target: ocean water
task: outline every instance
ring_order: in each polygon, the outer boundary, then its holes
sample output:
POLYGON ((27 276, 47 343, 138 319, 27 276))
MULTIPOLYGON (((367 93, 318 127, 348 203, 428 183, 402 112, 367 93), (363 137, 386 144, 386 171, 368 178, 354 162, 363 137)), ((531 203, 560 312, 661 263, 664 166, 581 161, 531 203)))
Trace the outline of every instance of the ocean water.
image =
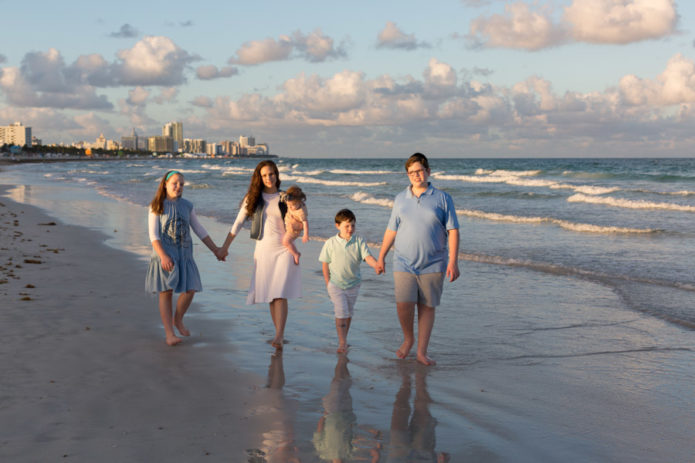
MULTIPOLYGON (((430 349, 439 366, 429 369, 394 360, 393 353, 400 343, 390 276, 377 276, 365 265, 347 364, 334 354, 336 343, 330 302, 325 294, 317 258, 323 240, 335 233, 333 218, 338 209, 349 207, 357 215, 357 233, 365 237, 377 255, 394 196, 408 185, 402 159, 277 159, 283 188, 297 183, 306 192, 312 242, 301 244, 304 297, 291 303, 287 332, 289 343, 282 358, 271 357, 264 340, 273 334, 266 307, 244 305, 252 242, 242 233, 232 246, 227 264, 218 264, 202 245, 195 250, 206 290, 196 297, 197 308, 189 315, 229 323, 230 341, 238 348, 232 360, 268 377, 267 387, 280 391, 272 409, 285 415, 261 439, 258 448, 268 455, 280 455, 288 442, 302 461, 322 461, 315 433, 321 416, 340 412, 341 434, 332 438, 353 443, 353 459, 379 454, 380 461, 438 461, 448 455, 452 461, 609 461, 687 461, 695 452, 692 441, 695 368, 693 332, 695 328, 695 159, 431 159, 431 182, 453 196, 461 228, 460 280, 446 285, 430 349)), ((0 174, 0 181, 19 185, 12 197, 40 206, 68 221, 103 231, 112 245, 146 256, 151 252, 146 235, 146 208, 163 173, 176 168, 186 178, 185 197, 192 201, 218 245, 235 218, 257 160, 230 159, 132 160, 13 165, 0 174)))

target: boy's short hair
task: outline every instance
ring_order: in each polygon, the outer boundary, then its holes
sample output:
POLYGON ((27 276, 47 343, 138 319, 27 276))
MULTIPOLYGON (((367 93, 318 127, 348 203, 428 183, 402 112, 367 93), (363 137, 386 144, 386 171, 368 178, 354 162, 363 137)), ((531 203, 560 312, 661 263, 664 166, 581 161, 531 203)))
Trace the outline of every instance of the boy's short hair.
POLYGON ((406 160, 405 165, 405 170, 408 171, 409 167, 414 163, 419 162, 425 169, 429 169, 429 165, 427 157, 423 154, 418 152, 412 155, 406 160))
POLYGON ((354 214, 351 210, 347 209, 342 209, 336 214, 335 219, 335 224, 339 224, 345 221, 349 221, 356 222, 356 218, 354 214))

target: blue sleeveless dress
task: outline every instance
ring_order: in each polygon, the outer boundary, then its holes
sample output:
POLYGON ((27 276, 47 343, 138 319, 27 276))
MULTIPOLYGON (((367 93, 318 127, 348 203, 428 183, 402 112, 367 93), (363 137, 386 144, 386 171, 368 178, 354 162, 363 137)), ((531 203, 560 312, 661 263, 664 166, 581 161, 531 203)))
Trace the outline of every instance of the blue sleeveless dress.
POLYGON ((147 273, 145 285, 146 291, 157 293, 170 290, 179 293, 202 290, 202 284, 197 266, 193 258, 193 253, 190 222, 190 214, 193 208, 193 204, 182 198, 173 201, 165 199, 163 212, 160 216, 160 241, 166 253, 175 263, 174 269, 170 272, 163 270, 159 256, 153 251, 147 273))

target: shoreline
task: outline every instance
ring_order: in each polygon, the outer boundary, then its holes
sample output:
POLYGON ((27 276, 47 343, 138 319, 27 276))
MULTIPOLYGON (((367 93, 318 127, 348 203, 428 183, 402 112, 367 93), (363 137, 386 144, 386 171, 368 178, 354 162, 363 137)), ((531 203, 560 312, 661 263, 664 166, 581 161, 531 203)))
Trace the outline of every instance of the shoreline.
POLYGON ((7 157, 0 157, 0 166, 5 165, 14 165, 28 163, 44 163, 67 162, 76 162, 81 161, 85 162, 100 161, 134 161, 132 160, 145 161, 167 159, 207 159, 211 160, 222 159, 277 159, 280 157, 274 154, 258 155, 230 156, 193 156, 189 157, 185 156, 176 156, 168 157, 163 155, 159 156, 126 155, 120 156, 102 155, 82 156, 60 156, 54 153, 49 153, 55 155, 55 157, 32 156, 26 155, 7 157))
POLYGON ((0 330, 3 340, 0 349, 7 372, 0 381, 3 396, 0 414, 5 425, 0 440, 0 459, 10 461, 54 461, 62 458, 80 461, 210 461, 210 457, 241 462, 244 451, 258 441, 267 418, 250 416, 248 411, 267 400, 262 378, 237 368, 224 357, 235 349, 226 339, 228 324, 196 317, 193 337, 174 349, 165 345, 155 299, 143 291, 142 264, 135 255, 104 245, 104 235, 84 228, 61 223, 34 206, 17 203, 6 196, 9 187, 3 184, 0 188, 0 246, 3 256, 0 269, 0 330))

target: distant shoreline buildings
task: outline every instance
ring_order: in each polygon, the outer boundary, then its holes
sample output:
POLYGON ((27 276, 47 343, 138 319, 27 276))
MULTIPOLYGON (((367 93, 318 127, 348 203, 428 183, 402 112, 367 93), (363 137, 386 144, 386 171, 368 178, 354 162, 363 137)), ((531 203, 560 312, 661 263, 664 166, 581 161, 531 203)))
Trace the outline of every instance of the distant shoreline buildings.
MULTIPOLYGON (((162 128, 162 135, 146 136, 139 136, 133 128, 131 135, 121 137, 120 143, 114 140, 106 139, 102 132, 94 142, 80 141, 75 142, 68 146, 85 150, 101 150, 112 151, 125 150, 139 152, 151 152, 155 154, 188 154, 202 156, 257 156, 270 155, 270 150, 267 143, 256 143, 254 136, 240 135, 237 140, 225 140, 214 143, 201 139, 183 138, 183 123, 178 121, 172 121, 165 124, 162 128)), ((7 145, 12 145, 20 147, 41 145, 41 141, 32 135, 32 128, 23 126, 21 122, 16 122, 9 126, 0 126, 0 146, 7 145)), ((53 146, 66 146, 62 144, 53 146)))

